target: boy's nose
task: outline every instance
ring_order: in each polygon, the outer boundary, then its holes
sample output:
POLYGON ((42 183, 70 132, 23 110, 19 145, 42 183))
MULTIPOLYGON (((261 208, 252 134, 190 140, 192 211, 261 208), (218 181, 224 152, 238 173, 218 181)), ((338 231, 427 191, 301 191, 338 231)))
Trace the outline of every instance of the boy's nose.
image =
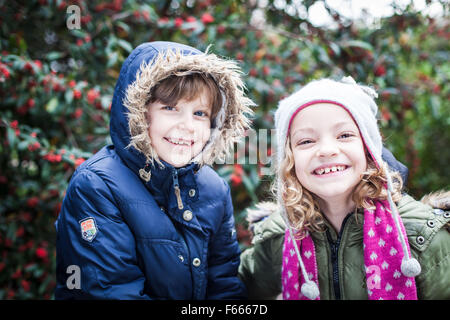
POLYGON ((188 132, 193 132, 194 130, 194 120, 192 115, 188 114, 183 114, 180 118, 179 127, 188 132))

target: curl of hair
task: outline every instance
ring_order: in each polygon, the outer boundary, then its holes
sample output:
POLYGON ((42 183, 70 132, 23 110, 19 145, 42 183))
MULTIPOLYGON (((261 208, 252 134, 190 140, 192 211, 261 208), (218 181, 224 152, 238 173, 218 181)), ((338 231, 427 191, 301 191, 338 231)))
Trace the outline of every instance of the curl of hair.
MULTIPOLYGON (((282 201, 285 208, 289 224, 294 230, 297 236, 301 239, 305 237, 305 231, 314 232, 324 232, 324 218, 322 214, 317 200, 317 196, 309 191, 300 184, 295 172, 295 160, 290 145, 290 138, 288 137, 285 148, 285 156, 279 167, 277 174, 281 184, 281 190, 276 190, 277 186, 274 184, 274 192, 281 192, 282 201)), ((375 209, 372 200, 387 200, 387 187, 386 176, 382 168, 376 167, 375 163, 367 153, 367 169, 362 175, 361 180, 354 189, 352 200, 356 203, 356 208, 375 209)), ((390 174, 393 180, 393 187, 392 198, 395 203, 401 199, 402 180, 399 173, 390 171, 390 174)))

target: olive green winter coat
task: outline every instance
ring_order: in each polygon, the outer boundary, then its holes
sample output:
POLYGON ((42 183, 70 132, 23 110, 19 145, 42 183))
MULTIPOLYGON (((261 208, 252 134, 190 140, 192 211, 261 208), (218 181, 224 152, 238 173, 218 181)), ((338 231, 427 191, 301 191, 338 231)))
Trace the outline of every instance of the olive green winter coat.
MULTIPOLYGON (((416 285, 419 299, 450 299, 450 211, 435 209, 406 195, 399 202, 397 206, 406 230, 412 254, 420 263, 422 271, 416 278, 416 285)), ((341 299, 368 299, 364 266, 363 243, 363 212, 351 214, 345 219, 341 229, 341 240, 338 249, 338 289, 334 288, 330 241, 327 237, 327 232, 315 232, 311 233, 315 245, 320 293, 320 299, 336 299, 335 291, 339 290, 341 299)), ((249 299, 275 299, 280 297, 281 289, 281 275, 282 253, 285 231, 285 224, 279 213, 273 212, 268 218, 254 225, 253 246, 244 251, 241 256, 241 264, 239 270, 239 276, 247 286, 249 299)), ((337 239, 338 235, 329 223, 324 221, 333 242, 337 239)))

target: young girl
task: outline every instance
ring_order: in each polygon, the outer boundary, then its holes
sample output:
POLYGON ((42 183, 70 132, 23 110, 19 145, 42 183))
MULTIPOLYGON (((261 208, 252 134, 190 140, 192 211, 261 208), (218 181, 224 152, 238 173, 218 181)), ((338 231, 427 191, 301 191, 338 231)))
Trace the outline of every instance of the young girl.
MULTIPOLYGON (((283 299, 450 299, 450 237, 448 226, 450 213, 416 201, 409 196, 401 194, 402 181, 399 174, 391 171, 382 159, 382 141, 376 119, 377 107, 373 99, 377 94, 370 88, 356 84, 350 76, 339 82, 327 79, 314 81, 280 102, 276 115, 278 169, 277 184, 278 206, 262 203, 257 211, 273 212, 268 218, 252 226, 254 231, 253 247, 243 252, 239 273, 249 291, 249 298, 272 299, 282 293, 283 299)), ((448 199, 440 203, 448 211, 448 199)))
POLYGON ((239 69, 235 63, 181 44, 166 42, 152 42, 139 45, 124 62, 116 85, 112 103, 110 129, 112 144, 103 148, 78 168, 71 179, 57 222, 57 276, 56 299, 240 299, 246 296, 245 288, 237 275, 240 252, 234 227, 233 208, 228 184, 209 167, 215 159, 224 155, 249 125, 252 101, 245 96, 239 69))

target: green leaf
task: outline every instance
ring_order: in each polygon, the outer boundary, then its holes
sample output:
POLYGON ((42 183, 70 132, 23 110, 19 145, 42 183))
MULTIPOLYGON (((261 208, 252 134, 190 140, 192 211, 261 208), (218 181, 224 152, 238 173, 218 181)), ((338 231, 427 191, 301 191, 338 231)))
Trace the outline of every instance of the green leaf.
POLYGON ((117 40, 117 44, 124 49, 130 54, 133 49, 132 45, 128 42, 122 39, 118 39, 120 40, 117 40))
POLYGON ((108 55, 107 69, 108 68, 109 68, 113 66, 117 63, 118 59, 119 56, 117 52, 113 52, 108 55))
POLYGON ((52 61, 52 60, 56 60, 62 58, 64 55, 64 53, 60 52, 53 51, 51 52, 46 55, 46 59, 52 61))
POLYGON ((346 41, 341 45, 344 47, 356 47, 364 49, 372 52, 374 50, 372 45, 366 42, 358 40, 348 40, 350 41, 346 41))
POLYGON ((58 106, 58 99, 55 97, 54 97, 46 104, 45 109, 46 111, 52 114, 52 112, 53 114, 58 106))
POLYGON ((257 202, 258 202, 258 198, 255 193, 255 186, 247 176, 248 175, 243 174, 242 177, 242 181, 252 200, 252 201, 257 202))
POLYGON ((22 151, 23 150, 24 150, 28 147, 29 143, 29 141, 25 140, 20 142, 19 141, 18 148, 18 149, 22 151))
POLYGON ((11 147, 15 146, 17 139, 16 135, 15 130, 9 127, 7 127, 7 130, 8 142, 11 147))
POLYGON ((73 90, 67 90, 65 93, 65 100, 67 104, 71 104, 73 100, 73 90))

